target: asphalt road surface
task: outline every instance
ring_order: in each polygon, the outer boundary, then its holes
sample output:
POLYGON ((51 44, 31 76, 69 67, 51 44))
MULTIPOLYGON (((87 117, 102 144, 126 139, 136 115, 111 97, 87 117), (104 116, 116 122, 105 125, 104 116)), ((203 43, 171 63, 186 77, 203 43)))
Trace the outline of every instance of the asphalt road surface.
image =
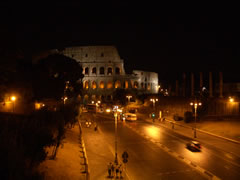
MULTIPOLYGON (((81 120, 83 121, 90 120, 97 123, 99 128, 97 132, 95 131, 93 126, 89 128, 85 127, 85 123, 82 121, 83 135, 86 147, 90 171, 90 179, 107 179, 107 164, 111 161, 115 160, 115 153, 117 152, 119 163, 122 163, 122 153, 125 151, 129 154, 128 161, 125 165, 126 170, 124 174, 124 179, 138 180, 171 179, 197 179, 217 178, 224 179, 239 179, 240 175, 240 164, 239 157, 236 151, 237 147, 230 143, 229 146, 234 148, 234 154, 228 146, 224 149, 214 145, 218 143, 215 139, 213 144, 211 138, 206 137, 206 141, 201 142, 203 148, 201 152, 192 152, 186 148, 186 143, 192 139, 178 134, 173 131, 157 125, 145 122, 143 119, 139 119, 135 122, 125 121, 127 122, 118 121, 117 128, 117 137, 116 134, 114 117, 106 116, 100 114, 96 115, 85 113, 81 120)), ((219 139, 220 146, 222 144, 219 139)), ((227 142, 224 142, 225 147, 227 142)))

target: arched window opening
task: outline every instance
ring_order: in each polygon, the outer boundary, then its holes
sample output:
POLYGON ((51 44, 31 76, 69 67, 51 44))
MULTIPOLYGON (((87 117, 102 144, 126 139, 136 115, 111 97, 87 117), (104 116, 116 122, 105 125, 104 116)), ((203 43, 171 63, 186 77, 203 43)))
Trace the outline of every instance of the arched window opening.
POLYGON ((104 67, 100 67, 100 74, 105 74, 104 71, 104 67))
POLYGON ((109 101, 112 99, 111 95, 108 95, 107 98, 108 102, 109 101))
POLYGON ((95 66, 92 70, 92 74, 96 74, 96 68, 95 66))
POLYGON ((96 99, 96 95, 92 95, 91 99, 95 101, 96 99))
POLYGON ((112 75, 112 68, 109 67, 107 71, 108 76, 109 75, 112 75))
POLYGON ((113 86, 113 84, 110 80, 107 84, 107 89, 111 89, 113 86))
POLYGON ((87 66, 85 69, 85 74, 89 74, 89 68, 87 66))
POLYGON ((120 69, 121 68, 117 67, 115 69, 115 74, 120 74, 120 69))
POLYGON ((103 89, 104 89, 104 82, 102 80, 99 85, 100 88, 103 89))
POLYGON ((97 87, 97 85, 95 81, 93 81, 92 84, 92 89, 96 89, 97 87))
POLYGON ((88 81, 84 81, 84 86, 82 86, 86 89, 90 88, 89 87, 89 82, 88 81))
POLYGON ((121 83, 118 79, 115 83, 115 88, 121 88, 121 83))
POLYGON ((136 88, 137 90, 138 86, 138 82, 135 81, 134 84, 134 88, 136 88))
POLYGON ((148 90, 152 89, 151 88, 150 82, 149 84, 148 82, 147 89, 148 90))
POLYGON ((125 81, 125 89, 128 89, 128 81, 125 81))

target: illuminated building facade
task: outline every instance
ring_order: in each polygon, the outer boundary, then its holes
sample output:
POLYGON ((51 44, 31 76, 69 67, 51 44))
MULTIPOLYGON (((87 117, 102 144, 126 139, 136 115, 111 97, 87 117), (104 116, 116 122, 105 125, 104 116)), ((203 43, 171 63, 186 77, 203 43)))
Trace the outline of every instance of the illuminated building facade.
POLYGON ((83 95, 84 99, 88 101, 95 100, 102 100, 111 101, 114 90, 120 88, 128 90, 133 90, 133 89, 139 93, 143 93, 150 94, 158 93, 158 74, 154 72, 150 72, 135 70, 133 70, 133 74, 126 74, 124 68, 124 61, 120 57, 116 47, 112 46, 81 46, 77 47, 69 47, 59 52, 62 54, 76 60, 82 67, 84 76, 83 81, 83 95))

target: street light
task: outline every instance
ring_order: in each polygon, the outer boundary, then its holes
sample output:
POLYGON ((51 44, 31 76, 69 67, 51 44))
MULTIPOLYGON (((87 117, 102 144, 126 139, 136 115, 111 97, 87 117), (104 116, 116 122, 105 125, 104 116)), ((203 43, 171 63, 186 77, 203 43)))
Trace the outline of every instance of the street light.
POLYGON ((14 111, 14 102, 16 101, 16 97, 15 96, 11 96, 11 100, 13 104, 13 113, 14 111))
POLYGON ((195 103, 191 102, 190 105, 193 106, 194 106, 195 112, 195 123, 194 134, 194 138, 198 137, 196 135, 196 121, 197 111, 197 107, 202 105, 202 103, 200 102, 193 102, 195 103))
POLYGON ((64 97, 63 99, 64 101, 64 105, 65 103, 68 98, 69 97, 64 97))
POLYGON ((118 107, 114 113, 115 121, 115 164, 118 165, 117 151, 117 115, 118 117, 117 111, 118 107))
POLYGON ((157 97, 155 100, 154 98, 149 100, 153 102, 153 107, 155 111, 155 102, 159 101, 158 100, 157 97))
POLYGON ((130 102, 130 98, 132 98, 132 96, 128 95, 125 97, 128 98, 128 104, 130 102))
POLYGON ((234 102, 234 98, 230 97, 229 96, 229 101, 232 102, 234 102))

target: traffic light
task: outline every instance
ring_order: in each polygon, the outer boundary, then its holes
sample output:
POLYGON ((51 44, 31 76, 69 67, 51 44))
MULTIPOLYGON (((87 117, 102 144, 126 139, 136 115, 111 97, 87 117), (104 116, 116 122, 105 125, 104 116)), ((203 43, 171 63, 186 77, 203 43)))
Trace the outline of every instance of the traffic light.
POLYGON ((152 113, 152 118, 155 118, 155 113, 152 113))

